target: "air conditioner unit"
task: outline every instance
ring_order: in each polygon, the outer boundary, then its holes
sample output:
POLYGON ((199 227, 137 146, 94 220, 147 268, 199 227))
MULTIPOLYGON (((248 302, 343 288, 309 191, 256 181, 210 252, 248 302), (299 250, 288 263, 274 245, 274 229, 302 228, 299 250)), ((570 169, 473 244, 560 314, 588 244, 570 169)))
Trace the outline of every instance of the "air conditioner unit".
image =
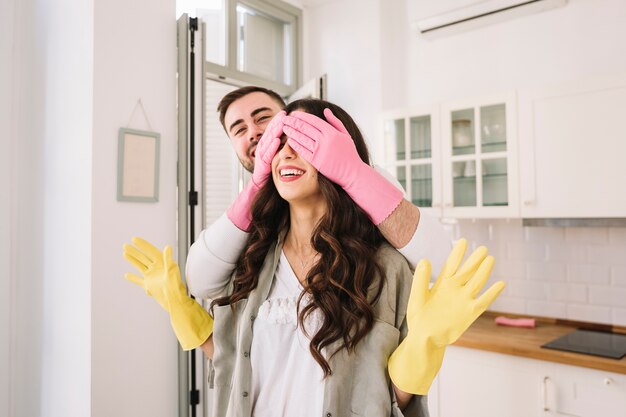
POLYGON ((469 30, 518 17, 563 6, 567 3, 567 0, 486 0, 461 8, 455 9, 430 17, 418 20, 416 24, 419 34, 426 38, 431 38, 458 33, 464 31, 469 30))

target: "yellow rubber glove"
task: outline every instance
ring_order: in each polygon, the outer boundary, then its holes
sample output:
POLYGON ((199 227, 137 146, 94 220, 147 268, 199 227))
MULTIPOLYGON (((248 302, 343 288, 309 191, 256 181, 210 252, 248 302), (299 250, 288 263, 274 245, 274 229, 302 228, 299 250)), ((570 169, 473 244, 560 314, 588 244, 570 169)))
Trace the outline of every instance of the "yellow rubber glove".
POLYGON ((139 270, 143 277, 130 273, 125 274, 126 279, 140 286, 162 306, 170 315, 170 322, 178 340, 184 350, 190 350, 198 347, 208 339, 213 329, 213 320, 208 313, 202 306, 189 296, 182 281, 178 265, 172 258, 172 250, 170 246, 166 246, 163 252, 148 242, 135 236, 132 241, 135 246, 124 244, 124 258, 139 270))
POLYGON ((461 239, 455 245, 434 285, 429 290, 429 282, 431 275, 431 266, 429 260, 423 259, 417 264, 407 309, 408 334, 391 356, 388 362, 389 374, 396 387, 403 391, 414 394, 426 395, 441 366, 446 346, 455 342, 463 333, 487 308, 496 298, 504 288, 505 284, 501 281, 494 284, 478 298, 475 298, 485 284, 493 268, 494 258, 487 255, 487 247, 478 247, 460 268, 467 246, 467 240, 461 239))

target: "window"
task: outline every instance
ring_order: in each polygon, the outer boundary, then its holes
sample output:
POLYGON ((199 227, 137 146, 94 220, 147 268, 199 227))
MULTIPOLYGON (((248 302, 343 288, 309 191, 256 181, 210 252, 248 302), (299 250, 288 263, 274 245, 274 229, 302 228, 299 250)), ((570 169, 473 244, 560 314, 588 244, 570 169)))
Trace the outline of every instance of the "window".
POLYGON ((300 9, 279 0, 177 0, 177 13, 199 18, 201 29, 205 35, 205 69, 210 77, 240 83, 260 85, 272 89, 285 97, 296 90, 301 81, 300 55, 302 13, 300 9))

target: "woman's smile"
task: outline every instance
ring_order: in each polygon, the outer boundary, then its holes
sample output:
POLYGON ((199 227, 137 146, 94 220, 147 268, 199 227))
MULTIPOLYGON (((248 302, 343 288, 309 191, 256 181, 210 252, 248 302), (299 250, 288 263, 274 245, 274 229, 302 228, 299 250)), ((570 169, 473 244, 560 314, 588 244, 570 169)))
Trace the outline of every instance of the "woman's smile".
POLYGON ((283 182, 290 182, 295 181, 301 178, 307 171, 297 166, 289 165, 283 165, 279 166, 277 170, 279 175, 279 180, 283 182))

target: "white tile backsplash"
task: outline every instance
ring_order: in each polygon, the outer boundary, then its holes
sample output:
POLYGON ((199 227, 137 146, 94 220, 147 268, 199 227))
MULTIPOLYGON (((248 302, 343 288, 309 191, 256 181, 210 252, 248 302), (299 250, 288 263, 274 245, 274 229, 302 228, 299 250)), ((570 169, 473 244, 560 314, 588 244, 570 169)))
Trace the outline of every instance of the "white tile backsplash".
POLYGON ((567 278, 569 282, 593 284, 595 285, 602 284, 607 285, 611 283, 611 278, 610 269, 608 265, 570 264, 567 267, 567 278))
POLYGON ((508 242, 508 258, 516 260, 546 261, 546 245, 538 242, 534 243, 516 242, 508 242))
POLYGON ((494 311, 503 312, 508 312, 516 314, 527 314, 526 309, 526 304, 525 300, 518 298, 510 297, 503 294, 496 299, 489 309, 494 311))
POLYGON ((613 325, 614 324, 622 326, 626 326, 626 309, 614 308, 612 310, 613 325))
POLYGON ((617 286, 626 286, 626 267, 620 266, 615 266, 611 268, 611 275, 612 285, 617 286))
POLYGON ((576 259, 582 262, 586 261, 587 257, 587 247, 582 244, 552 244, 547 246, 547 259, 553 261, 568 262, 572 260, 572 259, 576 259))
POLYGON ((543 317, 558 318, 563 318, 567 317, 567 304, 553 301, 549 302, 545 301, 539 301, 527 300, 527 309, 530 314, 543 317))
POLYGON ((588 248, 589 263, 598 264, 621 265, 626 266, 626 245, 618 245, 612 244, 610 245, 590 245, 588 248))
POLYGON ((608 243, 608 235, 609 237, 608 229, 604 228, 589 228, 579 227, 577 228, 573 227, 571 228, 564 228, 565 231, 566 241, 570 243, 595 244, 604 244, 608 243))
POLYGON ((612 288, 607 286, 603 287, 595 286, 589 286, 589 300, 591 304, 626 308, 626 288, 612 288))
POLYGON ((573 320, 602 323, 611 323, 612 319, 611 308, 602 306, 575 304, 567 304, 567 315, 565 318, 573 320))
POLYGON ((527 277, 531 280, 539 280, 548 282, 561 282, 566 280, 566 265, 562 263, 548 262, 527 262, 527 277))
POLYGON ((621 325, 626 325, 626 228, 591 228, 523 227, 520 220, 460 220, 456 226, 455 236, 467 238, 473 247, 485 244, 496 259, 494 270, 488 286, 498 278, 507 282, 507 288, 489 309, 495 311, 621 325))
POLYGON ((587 286, 578 284, 567 284, 552 283, 546 284, 548 287, 548 300, 552 301, 563 302, 585 303, 588 301, 587 292, 587 286))
POLYGON ((545 243, 563 243, 565 240, 565 232, 564 228, 560 228, 536 227, 525 227, 524 229, 525 231, 526 241, 532 242, 545 243))
POLYGON ((526 280, 503 279, 506 281, 509 294, 515 297, 522 298, 529 300, 548 300, 548 286, 540 282, 533 282, 526 280))
POLYGON ((613 244, 615 244, 626 245, 626 228, 612 228, 610 229, 609 230, 609 242, 613 244))

